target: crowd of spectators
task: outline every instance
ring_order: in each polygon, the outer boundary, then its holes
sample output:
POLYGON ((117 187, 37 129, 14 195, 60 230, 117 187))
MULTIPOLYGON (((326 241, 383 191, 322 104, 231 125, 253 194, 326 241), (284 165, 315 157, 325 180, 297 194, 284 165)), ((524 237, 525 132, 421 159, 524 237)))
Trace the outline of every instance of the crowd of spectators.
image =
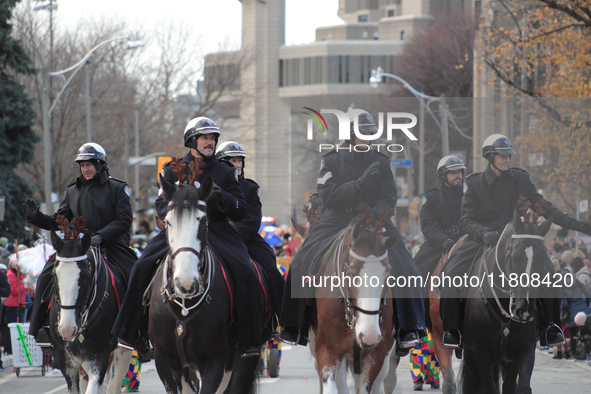
POLYGON ((565 278, 561 293, 561 323, 567 339, 567 343, 552 350, 554 359, 585 360, 591 360, 591 333, 589 325, 583 317, 588 316, 590 312, 591 292, 591 267, 587 250, 585 245, 581 243, 577 249, 573 238, 565 238, 554 242, 550 257, 556 270, 565 278), (571 283, 570 278, 574 279, 571 283))

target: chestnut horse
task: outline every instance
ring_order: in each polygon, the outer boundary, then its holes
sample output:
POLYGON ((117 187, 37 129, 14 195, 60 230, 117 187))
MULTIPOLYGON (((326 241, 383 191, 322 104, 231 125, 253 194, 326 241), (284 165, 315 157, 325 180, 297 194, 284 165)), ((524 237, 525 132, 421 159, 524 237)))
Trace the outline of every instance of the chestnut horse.
POLYGON ((322 286, 316 290, 316 314, 312 321, 312 329, 315 335, 315 352, 317 360, 317 369, 323 393, 338 393, 348 392, 347 381, 347 370, 353 366, 355 387, 355 392, 374 393, 383 393, 384 381, 389 369, 389 357, 394 344, 393 325, 392 321, 393 307, 391 292, 386 283, 390 272, 387 249, 394 245, 396 238, 380 236, 377 231, 369 230, 365 219, 354 218, 349 225, 337 235, 323 261, 323 265, 317 276, 321 278, 342 278, 346 286, 339 286, 337 290, 322 286), (365 278, 372 278, 369 282, 360 285, 359 280, 365 278))
MULTIPOLYGON (((430 329, 435 355, 441 371, 442 383, 441 387, 443 394, 456 394, 456 379, 452 364, 452 358, 453 350, 442 345, 442 340, 444 332, 443 325, 440 313, 440 300, 438 291, 428 282, 429 310, 429 314, 431 325, 430 329)), ((452 248, 449 252, 444 254, 440 259, 437 265, 431 275, 431 277, 437 277, 453 252, 455 251, 467 236, 463 236, 452 248)), ((459 348, 457 351, 458 356, 462 353, 459 348)))

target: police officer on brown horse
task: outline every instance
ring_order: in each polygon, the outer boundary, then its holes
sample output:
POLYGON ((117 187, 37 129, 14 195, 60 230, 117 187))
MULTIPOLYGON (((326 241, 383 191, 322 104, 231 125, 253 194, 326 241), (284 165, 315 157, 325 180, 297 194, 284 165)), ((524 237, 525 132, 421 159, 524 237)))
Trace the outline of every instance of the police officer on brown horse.
MULTIPOLYGON (((351 117, 351 137, 339 145, 339 149, 334 149, 323 156, 317 184, 317 190, 323 205, 320 221, 311 228, 301 250, 296 255, 291 265, 285 289, 281 317, 281 322, 284 327, 281 338, 286 341, 303 345, 307 343, 307 334, 309 327, 306 299, 292 297, 292 288, 295 293, 300 292, 300 297, 305 297, 300 286, 302 275, 307 275, 310 264, 325 248, 341 230, 347 227, 352 219, 358 215, 356 209, 361 202, 371 206, 370 219, 376 219, 380 211, 386 208, 394 208, 397 200, 397 190, 390 167, 390 160, 386 155, 371 148, 367 152, 364 146, 359 153, 354 147, 367 144, 354 133, 354 119, 351 117)), ((404 289, 394 288, 395 306, 398 331, 399 348, 406 349, 414 347, 419 341, 419 333, 425 329, 423 295, 421 288, 408 288, 404 289)), ((397 276, 419 276, 420 274, 405 246, 404 240, 400 232, 391 221, 386 221, 384 236, 395 236, 398 240, 395 246, 388 249, 388 257, 392 275, 397 276)), ((358 132, 368 135, 376 134, 378 130, 371 115, 363 110, 358 116, 358 132)))
POLYGON ((443 253, 448 252, 462 235, 466 234, 459 225, 460 220, 461 204, 463 193, 464 173, 466 168, 463 162, 455 156, 444 156, 437 165, 437 173, 442 182, 440 186, 425 193, 426 201, 421 209, 420 216, 421 230, 426 240, 421 246, 419 252, 414 256, 414 261, 423 277, 432 272, 443 253))
MULTIPOLYGON (((74 160, 79 165, 81 174, 74 182, 66 187, 63 199, 57 211, 50 216, 40 212, 33 199, 27 199, 24 204, 27 211, 27 222, 47 230, 58 230, 57 216, 65 216, 70 222, 74 218, 82 216, 92 238, 92 245, 104 247, 108 260, 120 269, 127 280, 137 259, 134 252, 129 248, 131 227, 133 216, 130 199, 130 188, 125 182, 111 177, 108 172, 106 152, 98 143, 85 143, 79 149, 74 160)), ((55 262, 55 254, 48 261, 37 281, 36 291, 29 330, 29 334, 36 337, 37 343, 41 346, 50 346, 49 331, 43 326, 48 319, 46 302, 52 297, 45 293, 50 283, 55 262)))
MULTIPOLYGON (((469 272, 475 258, 481 254, 484 246, 489 247, 496 245, 502 231, 511 220, 519 197, 525 196, 533 205, 544 197, 538 192, 529 175, 525 170, 517 168, 509 168, 509 163, 515 152, 509 139, 502 134, 493 134, 485 139, 482 148, 482 155, 489 163, 484 172, 470 175, 466 180, 467 189, 463 197, 460 224, 469 236, 452 256, 444 268, 446 276, 462 276, 469 272)), ((460 330, 463 318, 463 306, 458 294, 450 294, 454 289, 444 288, 441 301, 441 311, 445 333, 443 337, 443 345, 452 348, 458 348, 461 343, 460 330)), ((553 346, 564 342, 564 335, 556 323, 560 323, 560 301, 550 295, 540 299, 542 309, 537 322, 540 329, 540 344, 553 346)), ((577 220, 549 203, 543 216, 547 218, 553 216, 553 222, 566 229, 591 234, 591 223, 577 220)), ((543 269, 542 276, 549 272, 551 278, 554 273, 554 268, 549 259, 543 269)))
MULTIPOLYGON (((257 274, 249 259, 247 249, 234 227, 229 221, 238 222, 244 218, 246 211, 246 204, 238 176, 237 170, 217 160, 214 155, 220 131, 216 124, 208 117, 198 117, 191 120, 187 125, 184 132, 184 145, 191 150, 181 160, 186 163, 194 162, 196 157, 202 156, 204 165, 201 173, 196 180, 201 183, 209 176, 214 180, 214 192, 207 202, 208 230, 208 241, 213 251, 227 266, 233 280, 236 317, 238 333, 238 345, 243 355, 258 355, 262 340, 262 312, 258 310, 258 293, 252 289, 258 282, 257 274)), ((145 337, 147 333, 142 301, 142 297, 161 261, 168 251, 166 231, 162 231, 148 242, 132 272, 129 288, 124 299, 112 332, 119 338, 119 345, 128 348, 140 348, 147 349, 145 337), (137 338, 141 333, 143 338, 137 338)), ((173 184, 179 180, 169 162, 162 170, 162 176, 169 182, 173 184)), ((168 203, 160 195, 155 203, 158 216, 162 218, 166 216, 168 203)), ((185 172, 188 176, 191 170, 187 164, 185 172)))

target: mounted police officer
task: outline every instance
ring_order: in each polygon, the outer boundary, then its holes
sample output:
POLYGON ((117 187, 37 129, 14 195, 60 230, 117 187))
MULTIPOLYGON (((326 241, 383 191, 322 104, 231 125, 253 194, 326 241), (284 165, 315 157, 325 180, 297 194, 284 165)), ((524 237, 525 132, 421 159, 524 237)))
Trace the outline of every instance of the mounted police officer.
MULTIPOLYGON (((323 156, 317 183, 317 190, 323 205, 320 221, 311 228, 301 250, 296 255, 291 265, 285 289, 281 317, 281 321, 284 329, 280 336, 284 341, 306 345, 309 325, 306 302, 299 286, 301 276, 308 274, 310 262, 316 258, 341 230, 348 226, 351 220, 357 216, 356 208, 362 202, 373 208, 369 219, 376 219, 380 211, 386 208, 394 208, 397 200, 397 190, 390 167, 389 158, 382 153, 377 152, 354 133, 355 122, 360 133, 368 135, 376 134, 378 130, 371 115, 364 111, 354 110, 351 114, 351 137, 336 148, 323 156), (292 285, 294 293, 300 292, 300 298, 292 298, 292 285)), ((409 288, 405 290, 404 297, 399 297, 401 289, 394 289, 395 307, 397 311, 399 348, 406 349, 414 347, 419 342, 419 332, 425 329, 422 289, 409 288)), ((384 236, 395 236, 398 240, 395 246, 388 249, 388 256, 392 274, 396 276, 416 276, 420 275, 407 250, 401 234, 391 221, 386 221, 384 236)))
POLYGON ((442 182, 438 188, 429 190, 425 193, 426 201, 421 209, 420 216, 421 230, 426 240, 421 246, 419 252, 415 255, 414 260, 422 276, 426 277, 428 273, 433 271, 442 254, 449 251, 461 236, 465 234, 459 224, 460 220, 461 204, 463 193, 464 173, 466 168, 463 162, 455 156, 444 156, 437 165, 437 173, 442 182))
POLYGON ((239 175, 239 179, 246 201, 246 216, 240 221, 235 223, 236 230, 244 242, 248 250, 249 255, 258 263, 262 266, 265 271, 268 278, 272 306, 276 314, 280 312, 285 280, 277 268, 276 258, 273 249, 263 238, 259 233, 262 220, 262 206, 260 198, 260 187, 253 179, 245 178, 244 173, 246 154, 240 145, 233 141, 228 141, 221 144, 218 148, 215 155, 218 160, 229 163, 237 169, 239 175))
MULTIPOLYGON (((130 230, 133 218, 133 214, 130 199, 130 188, 125 182, 111 177, 108 172, 106 151, 97 143, 85 143, 79 149, 74 159, 79 165, 81 174, 74 183, 67 186, 61 203, 57 211, 51 216, 42 213, 32 199, 27 199, 24 204, 27 214, 26 220, 35 226, 48 230, 58 230, 57 216, 65 216, 69 221, 81 215, 85 220, 85 224, 93 246, 102 246, 106 252, 108 260, 119 268, 128 280, 137 257, 130 247, 130 230)), ((38 344, 45 347, 50 346, 49 333, 46 327, 42 327, 48 319, 46 302, 51 298, 50 294, 46 294, 52 275, 55 258, 55 253, 48 261, 38 279, 29 330, 30 335, 35 336, 38 344)))
MULTIPOLYGON (((444 268, 446 276, 461 276, 468 272, 475 258, 482 253, 483 246, 490 247, 496 245, 502 231, 511 220, 519 197, 524 196, 533 204, 544 198, 538 192, 527 171, 517 168, 509 168, 510 159, 515 152, 509 139, 502 134, 493 134, 485 139, 482 148, 482 155, 489 163, 484 172, 470 175, 466 180, 467 189, 462 200, 462 211, 460 223, 469 236, 452 256, 444 268)), ((443 339, 443 345, 454 349, 461 345, 460 330, 463 318, 463 309, 461 299, 449 296, 451 289, 444 289, 441 302, 441 311, 445 333, 443 339)), ((559 310, 559 300, 550 296, 539 299, 543 307, 538 317, 538 324, 541 330, 540 341, 542 345, 553 346, 564 342, 564 336, 561 330, 555 323, 560 321, 559 310)), ((553 215, 553 222, 564 228, 591 234, 591 223, 577 220, 548 203, 544 217, 548 218, 553 215)), ((554 274, 554 269, 549 259, 541 275, 554 274)))
MULTIPOLYGON (((246 355, 254 355, 259 353, 261 342, 262 318, 258 306, 258 293, 252 290, 253 285, 258 283, 257 274, 249 259, 246 247, 233 226, 228 220, 238 222, 244 218, 246 211, 246 205, 236 169, 218 161, 214 155, 220 131, 216 124, 208 117, 198 117, 191 120, 187 125, 184 132, 184 145, 191 150, 183 157, 182 162, 189 163, 195 161, 195 157, 201 156, 203 160, 202 174, 197 177, 197 181, 201 183, 209 176, 214 180, 214 193, 207 202, 207 214, 209 223, 208 242, 217 256, 226 263, 233 279, 235 298, 239 348, 246 355)), ((112 331, 119 339, 119 345, 128 348, 138 347, 147 353, 145 323, 142 297, 161 261, 168 251, 166 230, 162 230, 148 242, 132 272, 129 288, 124 299, 112 331), (140 330, 143 338, 137 338, 140 330)), ((163 219, 166 215, 168 203, 160 195, 155 203, 158 216, 163 219)), ((169 163, 162 169, 162 174, 167 181, 174 184, 179 179, 173 172, 173 168, 169 163)), ((190 175, 190 169, 187 165, 185 173, 190 175)), ((148 359, 152 354, 145 354, 144 360, 148 359)))

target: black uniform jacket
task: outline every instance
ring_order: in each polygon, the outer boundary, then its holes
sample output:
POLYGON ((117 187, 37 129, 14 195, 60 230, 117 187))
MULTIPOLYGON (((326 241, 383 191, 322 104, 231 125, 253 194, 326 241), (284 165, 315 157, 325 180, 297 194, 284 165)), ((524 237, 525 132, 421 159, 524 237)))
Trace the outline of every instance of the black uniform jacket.
MULTIPOLYGON (((246 212, 246 204, 241 186, 238 180, 237 171, 234 167, 218 160, 214 156, 204 159, 205 165, 200 169, 204 172, 198 176, 197 181, 203 183, 208 176, 212 177, 214 183, 220 187, 226 198, 226 202, 223 207, 211 198, 207 201, 207 213, 209 222, 216 222, 215 226, 210 226, 210 232, 222 235, 222 231, 216 231, 219 227, 217 223, 227 223, 227 226, 222 226, 234 232, 233 228, 227 221, 228 218, 235 222, 242 220, 246 212)), ((155 201, 158 216, 163 219, 166 217, 168 203, 160 195, 155 201)), ((165 179, 172 183, 177 182, 178 178, 173 172, 173 168, 169 163, 164 166, 162 171, 165 179)), ((181 161, 188 163, 196 160, 189 151, 181 161)), ((191 169, 187 166, 184 172, 187 176, 191 174, 191 169)))
MULTIPOLYGON (((511 168, 498 178, 489 165, 484 172, 471 174, 466 180, 467 189, 462 199, 462 215, 460 224, 473 239, 481 240, 486 231, 496 231, 501 232, 512 219, 518 197, 525 196, 533 205, 544 197, 538 192, 529 175, 525 170, 517 168, 511 168)), ((567 229, 574 218, 561 211, 549 202, 544 216, 547 220, 553 213, 555 215, 553 222, 567 229)))
MULTIPOLYGON (((385 208, 394 208, 397 200, 397 190, 390 167, 390 162, 388 158, 372 149, 368 152, 358 153, 344 150, 338 151, 334 150, 323 156, 318 179, 317 190, 323 206, 320 220, 310 231, 301 250, 297 253, 291 265, 296 270, 295 274, 306 274, 308 263, 303 267, 297 267, 303 262, 311 262, 335 236, 341 230, 348 226, 351 220, 359 213, 355 210, 361 201, 377 212, 385 208), (379 174, 360 190, 355 191, 355 182, 371 164, 376 161, 380 163, 379 174)), ((387 236, 396 228, 389 220, 385 225, 387 236)))
POLYGON ((426 201, 421 209, 420 216, 421 230, 426 240, 432 245, 440 250, 444 240, 450 239, 455 242, 465 233, 459 225, 461 213, 461 207, 463 192, 462 188, 451 188, 442 183, 438 188, 429 190, 425 193, 426 201))
POLYGON ((109 248, 113 243, 128 248, 130 241, 130 232, 133 216, 129 193, 129 186, 123 181, 110 177, 105 172, 97 174, 93 179, 86 181, 82 175, 77 178, 75 182, 67 186, 64 197, 57 211, 51 216, 38 212, 34 218, 28 218, 29 223, 47 230, 53 229, 57 231, 58 225, 55 220, 61 215, 66 217, 70 222, 75 218, 81 216, 86 220, 85 224, 91 235, 98 234, 102 236, 104 244, 109 248))
POLYGON ((235 227, 241 238, 248 244, 248 242, 256 238, 261 238, 259 231, 262 219, 262 204, 260 200, 260 187, 255 181, 241 176, 239 179, 244 195, 246 202, 246 215, 240 222, 235 223, 235 227))

